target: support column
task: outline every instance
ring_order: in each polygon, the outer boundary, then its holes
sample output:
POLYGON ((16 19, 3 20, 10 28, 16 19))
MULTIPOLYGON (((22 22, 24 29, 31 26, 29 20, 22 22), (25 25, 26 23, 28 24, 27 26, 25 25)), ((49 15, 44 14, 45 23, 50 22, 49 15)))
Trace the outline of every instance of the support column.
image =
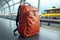
POLYGON ((38 0, 38 9, 40 12, 40 0, 38 0))

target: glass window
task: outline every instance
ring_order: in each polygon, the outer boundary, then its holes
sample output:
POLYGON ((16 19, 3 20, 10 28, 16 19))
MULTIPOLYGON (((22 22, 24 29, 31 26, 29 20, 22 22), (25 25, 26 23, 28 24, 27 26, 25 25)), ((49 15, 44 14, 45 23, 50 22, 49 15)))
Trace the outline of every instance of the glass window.
POLYGON ((9 14, 10 12, 9 13, 9 8, 6 8, 7 13, 9 14))
POLYGON ((1 13, 2 14, 4 14, 4 10, 2 8, 1 13))
POLYGON ((5 9, 5 15, 6 13, 6 7, 5 9))
POLYGON ((9 8, 5 8, 5 14, 9 14, 9 8))
POLYGON ((11 13, 14 13, 13 6, 10 7, 11 13))
POLYGON ((5 8, 5 5, 2 6, 5 8))
POLYGON ((1 11, 0 9, 0 13, 1 15, 1 11))
POLYGON ((38 8, 38 0, 26 0, 26 2, 37 8, 38 8))
POLYGON ((13 0, 14 4, 18 2, 20 2, 20 0, 13 0))
POLYGON ((13 3, 12 1, 9 1, 9 4, 10 6, 14 4, 13 3))
MULTIPOLYGON (((0 7, 0 10, 2 10, 2 9, 0 7)), ((2 15, 2 11, 1 11, 1 13, 2 15)))
POLYGON ((4 14, 4 11, 2 6, 1 9, 1 14, 4 14))
POLYGON ((4 15, 4 9, 2 9, 3 13, 4 15))
POLYGON ((5 3, 4 8, 8 7, 7 3, 6 5, 5 3))
POLYGON ((20 4, 19 3, 15 5, 14 6, 14 13, 17 13, 18 9, 18 8, 20 4))
POLYGON ((4 7, 5 9, 5 4, 4 7))

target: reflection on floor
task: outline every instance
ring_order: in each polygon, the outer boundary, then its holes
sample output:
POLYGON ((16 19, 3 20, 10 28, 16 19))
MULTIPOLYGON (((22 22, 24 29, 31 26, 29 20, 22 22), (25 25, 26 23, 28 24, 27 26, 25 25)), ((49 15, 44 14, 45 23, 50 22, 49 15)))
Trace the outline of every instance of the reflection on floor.
POLYGON ((0 18, 0 40, 60 40, 60 32, 51 30, 44 28, 41 27, 40 29, 40 33, 31 37, 27 38, 24 38, 18 35, 19 36, 14 36, 13 34, 13 30, 16 28, 15 21, 10 20, 6 19, 0 18))

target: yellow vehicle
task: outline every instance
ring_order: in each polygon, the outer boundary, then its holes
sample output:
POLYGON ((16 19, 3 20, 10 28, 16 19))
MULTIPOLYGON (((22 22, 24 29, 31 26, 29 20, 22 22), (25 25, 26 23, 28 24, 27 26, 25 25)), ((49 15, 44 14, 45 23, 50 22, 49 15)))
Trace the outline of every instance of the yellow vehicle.
POLYGON ((41 18, 46 19, 60 19, 60 8, 56 7, 53 7, 53 8, 46 10, 45 9, 46 13, 43 13, 41 16, 41 18))

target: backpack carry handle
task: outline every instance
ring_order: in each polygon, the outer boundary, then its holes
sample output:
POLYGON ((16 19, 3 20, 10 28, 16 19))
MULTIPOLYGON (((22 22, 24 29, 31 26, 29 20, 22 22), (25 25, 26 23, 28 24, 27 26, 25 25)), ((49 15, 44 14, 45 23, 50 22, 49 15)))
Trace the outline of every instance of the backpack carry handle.
POLYGON ((30 6, 32 5, 26 2, 23 4, 28 4, 30 6))

